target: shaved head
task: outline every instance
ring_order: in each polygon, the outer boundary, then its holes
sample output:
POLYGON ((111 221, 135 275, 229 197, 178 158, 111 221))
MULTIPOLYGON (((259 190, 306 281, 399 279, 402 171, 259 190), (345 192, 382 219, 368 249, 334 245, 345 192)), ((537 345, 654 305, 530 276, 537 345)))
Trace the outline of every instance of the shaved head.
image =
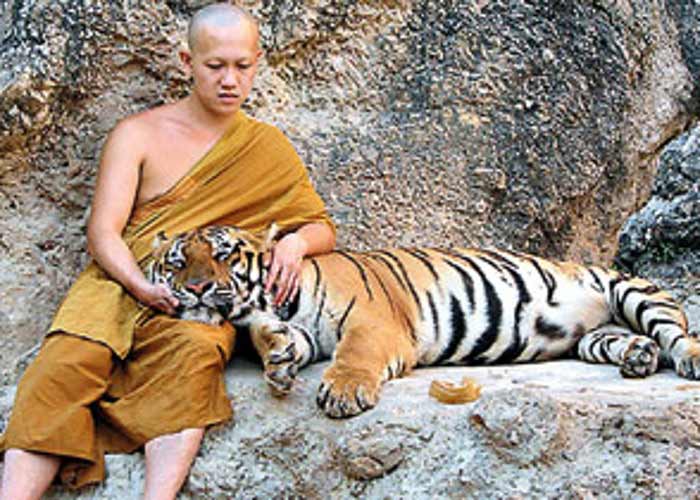
POLYGON ((200 9, 191 19, 188 26, 187 37, 189 49, 193 52, 196 51, 199 36, 206 27, 231 28, 241 27, 242 24, 254 30, 257 46, 259 33, 258 24, 255 18, 242 8, 226 3, 216 3, 200 9))

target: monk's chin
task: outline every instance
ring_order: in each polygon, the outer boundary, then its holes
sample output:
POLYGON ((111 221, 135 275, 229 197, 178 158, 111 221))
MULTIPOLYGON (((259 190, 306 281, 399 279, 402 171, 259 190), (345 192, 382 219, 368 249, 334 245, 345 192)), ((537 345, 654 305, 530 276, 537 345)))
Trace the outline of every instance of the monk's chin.
POLYGON ((205 307, 197 307, 195 308, 190 308, 184 309, 178 312, 178 317, 183 320, 194 321, 212 325, 220 325, 226 320, 218 311, 205 307))

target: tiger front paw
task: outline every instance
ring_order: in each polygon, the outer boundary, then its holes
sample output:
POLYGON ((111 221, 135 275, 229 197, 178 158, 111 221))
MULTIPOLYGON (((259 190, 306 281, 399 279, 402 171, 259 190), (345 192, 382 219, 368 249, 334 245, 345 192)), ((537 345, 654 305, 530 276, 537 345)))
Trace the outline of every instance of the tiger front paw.
POLYGON ((357 415, 374 407, 378 400, 380 385, 380 378, 368 376, 366 372, 350 370, 337 370, 332 367, 325 372, 317 394, 317 405, 324 411, 326 415, 332 418, 344 418, 357 415))
POLYGON ((276 397, 285 397, 291 390, 299 368, 299 362, 298 351, 291 334, 287 328, 279 328, 272 331, 268 331, 264 333, 264 338, 267 348, 265 352, 261 353, 264 367, 264 377, 272 393, 276 397))
POLYGON ((634 378, 639 378, 646 377, 656 372, 658 368, 660 349, 658 345, 652 339, 644 338, 634 339, 622 356, 622 363, 620 367, 620 371, 623 377, 634 378))

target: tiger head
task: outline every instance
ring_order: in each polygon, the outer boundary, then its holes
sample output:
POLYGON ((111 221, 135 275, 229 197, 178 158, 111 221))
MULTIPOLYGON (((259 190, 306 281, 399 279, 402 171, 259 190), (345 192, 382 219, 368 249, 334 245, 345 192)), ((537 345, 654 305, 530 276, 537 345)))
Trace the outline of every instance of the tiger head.
POLYGON ((231 226, 210 226, 179 234, 169 239, 163 233, 159 234, 154 242, 153 260, 148 269, 149 278, 153 283, 166 285, 179 302, 176 314, 182 319, 218 324, 225 320, 239 321, 254 310, 265 309, 270 302, 268 294, 264 291, 264 283, 267 273, 265 254, 270 251, 277 229, 274 223, 263 237, 231 226))

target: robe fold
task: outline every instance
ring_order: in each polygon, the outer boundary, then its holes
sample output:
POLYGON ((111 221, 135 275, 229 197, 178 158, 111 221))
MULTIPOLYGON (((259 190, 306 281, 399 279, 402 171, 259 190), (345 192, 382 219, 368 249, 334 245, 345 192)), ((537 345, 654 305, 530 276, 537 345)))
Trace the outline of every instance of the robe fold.
MULTIPOLYGON (((323 222, 334 228, 323 203, 311 184, 304 166, 288 139, 275 127, 255 120, 239 111, 230 127, 210 150, 167 192, 135 210, 125 231, 124 238, 141 266, 146 267, 155 235, 163 230, 168 236, 203 226, 215 224, 231 224, 250 231, 263 231, 273 221, 283 230, 296 228, 310 222, 323 222)), ((93 261, 78 278, 61 305, 48 332, 64 332, 105 343, 123 360, 130 351, 133 329, 149 315, 149 309, 137 303, 119 283, 110 279, 93 261)))
MULTIPOLYGON (((95 262, 91 262, 78 278, 61 304, 38 356, 28 368, 18 386, 14 408, 4 435, 0 436, 0 453, 12 447, 64 457, 58 477, 68 486, 77 487, 104 479, 104 452, 133 452, 155 437, 194 427, 204 427, 231 419, 232 411, 223 382, 223 369, 232 352, 235 333, 230 325, 214 326, 175 319, 140 305, 119 283, 109 278, 95 262)), ((286 137, 274 127, 255 120, 239 111, 228 129, 214 145, 170 190, 134 210, 122 235, 142 268, 148 265, 153 238, 162 230, 169 236, 206 225, 230 224, 255 232, 264 230, 274 221, 284 232, 311 222, 324 222, 334 230, 323 203, 311 184, 304 166, 286 137)))

